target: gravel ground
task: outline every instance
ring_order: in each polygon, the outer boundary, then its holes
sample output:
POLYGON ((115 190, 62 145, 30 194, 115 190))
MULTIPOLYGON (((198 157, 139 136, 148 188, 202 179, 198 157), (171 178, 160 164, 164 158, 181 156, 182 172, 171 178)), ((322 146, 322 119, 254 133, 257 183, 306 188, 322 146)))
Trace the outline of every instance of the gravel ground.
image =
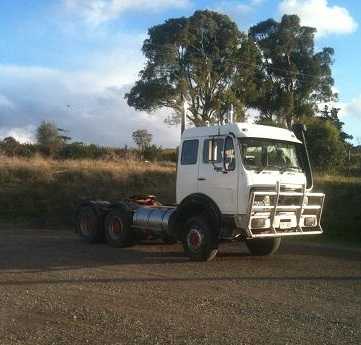
POLYGON ((113 249, 103 244, 90 245, 83 242, 69 230, 38 230, 3 227, 0 231, 0 344, 231 344, 361 344, 361 251, 285 241, 278 254, 272 257, 259 258, 249 256, 246 249, 237 242, 222 245, 220 254, 211 263, 193 263, 184 258, 180 245, 144 244, 125 249, 113 249))

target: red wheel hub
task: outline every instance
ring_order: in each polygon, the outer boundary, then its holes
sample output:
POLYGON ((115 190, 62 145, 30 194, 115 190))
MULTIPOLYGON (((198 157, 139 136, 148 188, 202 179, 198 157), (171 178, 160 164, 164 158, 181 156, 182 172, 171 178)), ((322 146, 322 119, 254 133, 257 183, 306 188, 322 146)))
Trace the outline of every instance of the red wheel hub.
POLYGON ((198 230, 194 229, 192 229, 189 234, 188 237, 188 242, 191 248, 194 249, 198 249, 201 245, 202 241, 202 237, 200 232, 198 230))
POLYGON ((95 226, 95 221, 92 216, 88 214, 85 214, 81 216, 80 221, 80 229, 83 234, 90 234, 93 230, 95 226))
POLYGON ((122 226, 118 219, 114 219, 111 224, 111 228, 113 233, 115 234, 119 234, 122 230, 122 226))

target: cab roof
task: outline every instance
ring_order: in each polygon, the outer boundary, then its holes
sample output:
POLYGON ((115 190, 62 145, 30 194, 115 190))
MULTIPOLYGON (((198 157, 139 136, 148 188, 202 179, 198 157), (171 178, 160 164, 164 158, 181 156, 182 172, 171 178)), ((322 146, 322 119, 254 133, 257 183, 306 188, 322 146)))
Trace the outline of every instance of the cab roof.
POLYGON ((277 127, 253 124, 248 123, 244 122, 234 123, 216 126, 202 127, 195 127, 187 129, 183 132, 182 136, 182 140, 200 137, 206 137, 220 135, 234 134, 238 138, 258 138, 278 140, 286 141, 290 142, 301 143, 301 141, 297 139, 295 135, 292 131, 282 128, 277 127))

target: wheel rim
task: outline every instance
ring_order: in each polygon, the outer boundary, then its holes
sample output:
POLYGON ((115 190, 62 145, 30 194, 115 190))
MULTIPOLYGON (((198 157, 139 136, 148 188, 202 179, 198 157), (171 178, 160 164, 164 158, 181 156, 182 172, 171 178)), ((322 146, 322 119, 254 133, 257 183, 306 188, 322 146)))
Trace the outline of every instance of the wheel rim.
POLYGON ((111 238, 117 240, 122 236, 123 230, 123 224, 122 220, 118 217, 113 217, 109 225, 109 234, 111 238))
POLYGON ((81 233, 85 235, 89 235, 93 232, 94 226, 94 217, 90 214, 87 212, 80 217, 80 229, 81 233))
POLYGON ((190 250, 194 252, 198 251, 201 248, 203 240, 203 236, 201 232, 198 228, 191 228, 187 235, 187 244, 190 250))

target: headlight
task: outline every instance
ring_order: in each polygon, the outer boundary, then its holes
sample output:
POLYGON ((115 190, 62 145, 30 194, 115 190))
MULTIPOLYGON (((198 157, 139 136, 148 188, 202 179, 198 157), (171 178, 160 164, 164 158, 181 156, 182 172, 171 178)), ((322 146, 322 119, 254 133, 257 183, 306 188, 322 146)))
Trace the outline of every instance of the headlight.
POLYGON ((257 206, 269 206, 271 205, 271 201, 270 196, 267 195, 263 197, 257 197, 254 202, 254 205, 257 206))
POLYGON ((251 227, 254 229, 264 228, 266 225, 266 219, 264 218, 254 218, 253 220, 252 218, 251 227))
POLYGON ((315 216, 308 216, 310 217, 305 217, 304 222, 304 226, 307 227, 315 227, 317 225, 317 221, 315 216))
POLYGON ((270 196, 266 195, 263 200, 264 206, 270 206, 271 204, 270 196))

